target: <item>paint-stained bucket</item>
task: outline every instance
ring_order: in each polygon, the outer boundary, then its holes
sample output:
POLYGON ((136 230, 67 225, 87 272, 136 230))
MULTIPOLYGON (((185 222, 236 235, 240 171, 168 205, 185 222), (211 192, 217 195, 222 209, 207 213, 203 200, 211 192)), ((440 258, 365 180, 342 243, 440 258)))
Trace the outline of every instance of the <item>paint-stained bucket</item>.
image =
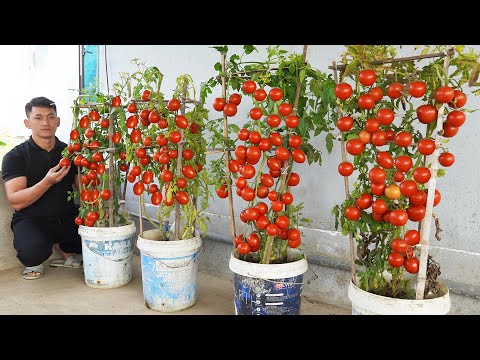
POLYGON ((141 253, 142 282, 145 305, 150 309, 161 312, 175 312, 193 306, 197 300, 198 284, 198 256, 202 247, 202 240, 197 232, 195 238, 180 240, 169 241, 155 240, 162 238, 161 232, 156 229, 146 231, 137 239, 137 246, 141 253))
POLYGON ((289 248, 287 255, 288 262, 283 264, 264 264, 252 263, 240 260, 235 257, 235 250, 231 255, 229 263, 229 267, 234 273, 234 295, 235 313, 238 315, 299 315, 301 306, 301 297, 303 282, 303 274, 308 270, 308 265, 307 261, 300 250, 289 248))
POLYGON ((355 315, 446 315, 450 310, 450 305, 449 290, 445 285, 440 283, 440 290, 437 297, 420 300, 414 300, 391 298, 370 293, 359 288, 351 282, 348 289, 348 296, 352 303, 352 314, 355 315))
POLYGON ((129 283, 132 279, 132 259, 136 230, 135 223, 131 223, 123 226, 109 227, 89 227, 80 225, 78 232, 82 239, 82 248, 84 275, 86 285, 95 288, 114 288, 123 286, 129 283))

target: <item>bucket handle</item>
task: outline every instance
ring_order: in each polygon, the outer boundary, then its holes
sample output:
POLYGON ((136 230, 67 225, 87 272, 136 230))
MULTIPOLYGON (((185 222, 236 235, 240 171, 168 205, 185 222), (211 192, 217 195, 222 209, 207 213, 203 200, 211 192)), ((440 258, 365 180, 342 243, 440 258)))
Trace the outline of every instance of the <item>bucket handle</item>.
POLYGON ((132 250, 129 252, 127 257, 119 259, 113 260, 115 259, 111 259, 107 257, 106 257, 95 250, 88 245, 86 247, 91 251, 101 257, 102 257, 107 260, 114 262, 120 262, 125 260, 131 257, 133 253, 133 247, 132 245, 132 250))
POLYGON ((204 245, 202 245, 199 251, 193 254, 193 256, 185 265, 179 266, 170 266, 164 262, 145 253, 142 254, 147 257, 152 258, 166 266, 166 267, 174 269, 186 267, 190 265, 190 263, 196 259, 204 249, 204 245))
MULTIPOLYGON (((311 277, 303 282, 292 282, 280 281, 276 281, 268 279, 261 279, 268 282, 276 283, 274 284, 280 283, 284 284, 282 283, 293 285, 299 285, 310 284, 310 283, 318 278, 318 275, 309 267, 307 270, 307 272, 305 274, 309 271, 311 271, 313 273, 312 277, 311 277)), ((256 278, 257 276, 253 274, 247 272, 247 275, 251 277, 256 278)))

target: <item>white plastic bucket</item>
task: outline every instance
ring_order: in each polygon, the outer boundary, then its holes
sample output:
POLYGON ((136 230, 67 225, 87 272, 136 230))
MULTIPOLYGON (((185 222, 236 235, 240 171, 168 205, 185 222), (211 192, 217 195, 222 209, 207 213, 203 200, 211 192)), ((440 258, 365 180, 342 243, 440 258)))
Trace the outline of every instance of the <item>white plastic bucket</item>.
POLYGON ((141 261, 143 289, 145 304, 149 309, 162 312, 175 312, 192 306, 196 303, 198 288, 198 256, 201 250, 202 244, 202 240, 197 231, 194 238, 182 240, 165 241, 159 240, 150 240, 147 238, 162 238, 154 236, 161 233, 156 229, 145 231, 142 236, 138 236, 137 246, 141 253, 141 261))
MULTIPOLYGON (((308 265, 307 261, 304 257, 298 260, 281 264, 264 264, 252 263, 237 259, 233 250, 230 258, 229 265, 230 270, 234 272, 234 294, 235 314, 240 315, 300 315, 301 296, 303 281, 303 274, 308 270, 308 265)), ((287 252, 287 259, 291 259, 295 257, 303 254, 300 250, 289 248, 287 252)))
POLYGON ((84 274, 86 285, 95 288, 114 288, 123 286, 129 283, 132 279, 132 257, 134 245, 134 239, 136 232, 135 223, 132 222, 126 225, 113 227, 89 227, 80 225, 78 232, 82 239, 82 247, 84 274))
POLYGON ((446 315, 450 310, 450 303, 449 290, 445 285, 440 283, 440 296, 435 298, 419 300, 413 300, 392 298, 378 295, 367 292, 359 288, 351 282, 348 289, 348 296, 352 303, 352 314, 355 315, 446 315))

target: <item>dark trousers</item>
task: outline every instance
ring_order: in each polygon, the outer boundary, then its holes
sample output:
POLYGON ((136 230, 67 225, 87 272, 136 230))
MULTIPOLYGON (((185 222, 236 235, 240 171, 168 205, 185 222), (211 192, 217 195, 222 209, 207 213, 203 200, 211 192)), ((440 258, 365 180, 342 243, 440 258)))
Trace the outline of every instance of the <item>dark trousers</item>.
POLYGON ((40 265, 50 257, 52 253, 52 248, 54 243, 59 243, 60 248, 63 252, 80 254, 82 251, 81 238, 78 232, 78 225, 75 224, 73 218, 61 219, 55 217, 39 218, 26 217, 12 221, 11 227, 14 234, 13 245, 17 252, 17 257, 24 266, 33 266, 40 265))

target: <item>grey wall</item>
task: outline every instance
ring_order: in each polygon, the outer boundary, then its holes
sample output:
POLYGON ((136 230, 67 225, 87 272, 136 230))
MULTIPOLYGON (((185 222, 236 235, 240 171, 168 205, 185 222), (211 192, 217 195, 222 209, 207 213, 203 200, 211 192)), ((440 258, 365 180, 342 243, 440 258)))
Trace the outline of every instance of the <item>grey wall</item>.
MULTIPOLYGON (((480 242, 477 237, 480 227, 479 213, 480 197, 478 190, 480 168, 477 154, 480 153, 480 135, 479 116, 476 112, 467 115, 467 120, 458 133, 448 144, 449 150, 455 154, 456 162, 452 167, 446 169, 446 176, 437 181, 437 186, 442 194, 442 202, 434 209, 442 224, 442 239, 439 243, 433 238, 434 228, 431 232, 431 253, 441 266, 441 278, 454 292, 480 298, 480 242)), ((314 165, 310 167, 305 163, 296 166, 295 171, 300 172, 301 182, 293 191, 295 202, 305 202, 304 216, 313 220, 309 227, 303 229, 303 247, 313 262, 322 265, 326 283, 332 286, 338 285, 340 293, 334 296, 323 288, 325 284, 314 282, 311 289, 313 295, 326 302, 343 302, 344 306, 349 304, 343 285, 349 262, 348 238, 334 230, 334 219, 330 212, 333 206, 344 201, 343 179, 336 170, 340 160, 340 146, 335 144, 332 154, 326 153, 323 135, 313 141, 322 150, 323 166, 314 165)), ((219 53, 205 45, 154 45, 148 46, 106 46, 109 81, 110 85, 118 79, 118 72, 134 70, 129 60, 139 57, 147 66, 156 65, 165 76, 162 88, 167 97, 173 92, 176 77, 183 73, 190 73, 199 88, 201 82, 216 74, 213 65, 219 61, 219 53)), ((229 238, 228 201, 216 198, 210 202, 209 210, 211 221, 208 231, 215 237, 229 238)), ((313 66, 328 73, 328 66, 334 60, 339 60, 344 47, 339 45, 310 45, 306 58, 313 66)), ((451 304, 457 313, 480 313, 478 301, 470 300, 464 304, 459 300, 457 304, 451 304)), ((242 103, 236 116, 232 121, 241 125, 246 119, 250 108, 248 104, 242 103)), ((137 198, 128 190, 127 195, 127 207, 133 214, 138 213, 137 198)), ((245 203, 235 195, 234 199, 237 228, 239 225, 238 215, 245 203)), ((213 255, 212 262, 204 265, 204 270, 221 271, 213 255)), ((470 96, 467 103, 470 108, 480 108, 480 99, 470 96)), ((282 46, 287 50, 302 53, 303 45, 282 46)), ((229 55, 241 52, 241 45, 229 46, 229 55)), ((406 46, 399 51, 402 56, 412 53, 413 46, 406 46)), ((266 46, 257 46, 262 51, 256 57, 263 60, 266 46)), ((221 95, 221 88, 206 101, 211 104, 213 98, 221 95)), ((101 66, 102 71, 101 82, 105 84, 105 66, 101 66)), ((218 118, 218 114, 212 109, 210 116, 218 118)), ((475 51, 480 52, 480 45, 474 45, 475 51)), ((148 213, 153 216, 156 210, 151 208, 148 213)), ((106 53, 102 47, 102 57, 106 53)), ((222 271, 228 273, 224 265, 222 271)))

